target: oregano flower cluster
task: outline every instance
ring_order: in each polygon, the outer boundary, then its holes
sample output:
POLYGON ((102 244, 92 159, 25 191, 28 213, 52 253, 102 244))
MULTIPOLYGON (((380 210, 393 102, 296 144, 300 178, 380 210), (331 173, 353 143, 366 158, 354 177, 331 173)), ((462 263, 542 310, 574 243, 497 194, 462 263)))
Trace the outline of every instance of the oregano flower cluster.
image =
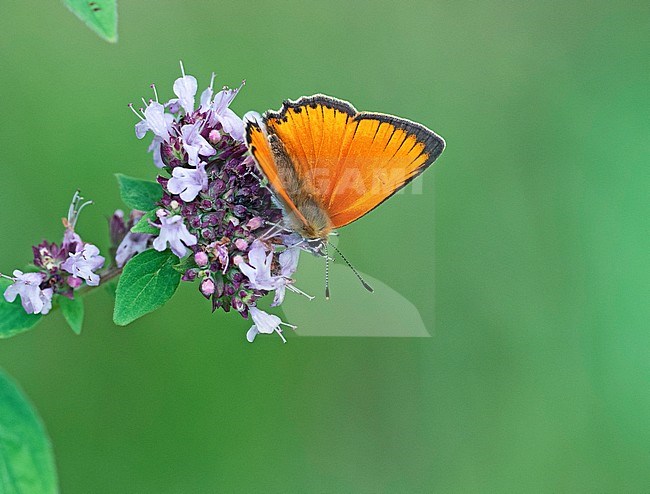
POLYGON ((109 220, 111 244, 109 266, 102 272, 105 260, 94 245, 82 242, 74 230, 79 213, 87 204, 76 194, 66 220, 64 238, 60 244, 45 242, 34 247, 34 272, 15 271, 3 296, 10 303, 20 296, 23 310, 31 314, 47 314, 58 296, 73 299, 81 286, 96 287, 108 273, 109 278, 122 274, 116 290, 115 322, 126 324, 164 304, 180 281, 196 283, 198 291, 209 301, 212 310, 235 311, 253 322, 246 338, 252 342, 258 333, 276 333, 285 341, 281 326, 295 327, 257 308, 257 300, 274 291, 272 306, 281 305, 287 289, 309 297, 294 286, 292 277, 297 267, 302 243, 300 237, 283 228, 283 214, 244 143, 245 122, 229 107, 245 83, 236 89, 225 87, 214 94, 214 75, 196 102, 198 84, 194 76, 186 75, 181 63, 182 76, 173 83, 174 98, 161 102, 155 85, 150 85, 154 96, 139 110, 129 105, 139 119, 135 127, 136 137, 153 136, 149 148, 159 172, 155 183, 118 175, 123 201, 133 209, 127 217, 118 209, 109 220), (142 291, 126 285, 143 283, 142 291))
POLYGON ((83 286, 94 287, 100 285, 100 276, 96 271, 104 266, 105 260, 95 245, 83 241, 75 230, 77 221, 82 210, 93 201, 84 201, 77 190, 70 205, 67 217, 63 219, 64 231, 63 238, 60 243, 45 241, 33 247, 33 263, 27 267, 26 272, 17 269, 13 271, 13 275, 0 274, 0 276, 12 282, 4 291, 4 299, 11 304, 19 297, 22 307, 27 314, 48 314, 51 309, 54 297, 64 297, 70 300, 75 300, 76 295, 83 286))

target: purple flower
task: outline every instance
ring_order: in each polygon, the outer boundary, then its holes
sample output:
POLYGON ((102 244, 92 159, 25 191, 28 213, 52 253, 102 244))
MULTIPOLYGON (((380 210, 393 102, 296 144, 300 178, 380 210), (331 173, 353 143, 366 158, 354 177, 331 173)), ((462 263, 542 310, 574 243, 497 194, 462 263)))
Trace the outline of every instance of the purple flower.
POLYGON ((124 212, 118 208, 113 214, 109 220, 109 231, 111 246, 115 246, 119 244, 127 233, 128 229, 124 217, 124 212))
POLYGON ((186 253, 186 246, 192 246, 197 244, 197 237, 191 234, 183 222, 183 217, 176 215, 171 217, 163 216, 158 216, 161 223, 159 236, 153 242, 153 248, 158 251, 164 251, 167 247, 168 243, 173 253, 180 258, 184 257, 186 253))
POLYGON ((174 168, 172 175, 167 184, 167 189, 173 194, 180 194, 180 198, 187 203, 193 201, 202 190, 206 190, 208 185, 208 177, 205 170, 205 165, 201 163, 194 169, 188 169, 180 167, 174 168))
POLYGON ((214 71, 211 75, 211 79, 209 87, 204 90, 201 95, 200 100, 200 105, 199 112, 205 113, 209 111, 212 101, 213 91, 213 87, 215 76, 214 71))
POLYGON ((63 239, 62 246, 62 250, 65 250, 69 252, 75 252, 83 247, 83 242, 78 234, 74 230, 70 228, 66 228, 63 239))
MULTIPOLYGON (((298 259, 297 250, 284 240, 282 211, 276 204, 269 189, 263 185, 254 162, 244 142, 244 121, 229 108, 241 88, 233 89, 225 88, 214 95, 214 74, 209 85, 201 94, 197 109, 197 86, 195 78, 185 74, 182 66, 183 75, 174 84, 175 99, 165 104, 165 109, 173 114, 173 122, 168 132, 170 140, 166 142, 156 134, 153 151, 162 154, 164 160, 157 160, 163 170, 157 180, 164 190, 158 213, 160 233, 154 241, 154 249, 161 251, 169 247, 178 257, 184 257, 191 246, 194 258, 181 277, 185 281, 199 281, 199 291, 212 301, 212 310, 237 311, 245 318, 256 305, 256 301, 272 290, 276 290, 275 302, 280 304, 287 289, 302 293, 293 286, 292 276, 298 259), (283 250, 274 261, 276 249, 283 250)), ((258 332, 280 332, 281 319, 254 309, 254 326, 248 334, 251 341, 258 332)))
POLYGON ((4 293, 5 299, 10 303, 14 302, 18 294, 21 298, 21 303, 25 311, 29 314, 46 314, 50 311, 52 304, 53 288, 48 288, 41 290, 40 285, 46 278, 45 274, 41 273, 24 273, 19 270, 14 270, 13 277, 14 283, 7 288, 4 293))
POLYGON ((255 240, 250 249, 248 255, 249 263, 244 262, 240 262, 238 267, 243 274, 248 277, 250 284, 254 289, 263 290, 273 290, 276 285, 276 281, 275 277, 271 275, 271 267, 273 256, 271 251, 267 256, 265 246, 261 241, 255 240))
POLYGON ((229 134, 238 141, 244 141, 245 125, 243 121, 229 106, 245 83, 243 81, 242 84, 238 89, 225 89, 216 94, 212 106, 212 113, 210 119, 210 124, 220 123, 224 131, 229 134))
POLYGON ((285 249, 279 256, 279 260, 281 269, 280 276, 277 277, 275 281, 275 294, 272 306, 278 306, 283 302, 285 295, 286 288, 289 288, 293 291, 304 294, 305 293, 292 286, 293 281, 291 276, 297 268, 300 253, 300 249, 295 247, 285 249))
POLYGON ((115 260, 117 267, 121 268, 133 257, 137 254, 147 249, 149 242, 152 237, 152 235, 144 233, 138 233, 128 232, 116 250, 115 260))
POLYGON ((178 98, 178 103, 185 111, 188 114, 194 112, 194 106, 195 96, 198 87, 196 78, 190 75, 185 75, 183 64, 181 63, 181 69, 183 76, 174 82, 173 87, 174 92, 178 98))
POLYGON ((199 154, 206 156, 212 156, 217 152, 201 134, 203 123, 201 120, 193 124, 183 125, 181 128, 181 137, 183 141, 183 146, 188 155, 188 163, 196 167, 199 163, 199 154))
POLYGON ((268 334, 275 332, 280 336, 284 343, 286 343, 286 341, 279 326, 284 325, 296 330, 296 326, 284 322, 277 316, 265 312, 252 305, 249 309, 254 324, 247 333, 246 338, 251 344, 259 333, 268 334))
POLYGON ((162 158, 161 144, 163 143, 163 139, 157 136, 155 136, 150 145, 148 149, 148 153, 153 151, 153 157, 154 165, 158 168, 164 168, 165 164, 162 158))
POLYGON ((79 278, 84 279, 89 286, 99 286, 100 278, 94 271, 102 267, 105 261, 104 257, 100 255, 99 249, 95 246, 91 244, 85 244, 82 250, 75 253, 71 253, 66 261, 61 265, 62 269, 79 278))
POLYGON ((129 105, 133 111, 141 120, 135 126, 135 132, 138 139, 142 139, 150 129, 155 135, 148 149, 149 152, 153 151, 153 157, 154 163, 159 169, 165 166, 162 160, 161 149, 161 143, 169 141, 174 130, 174 119, 173 115, 164 113, 165 107, 156 101, 152 101, 144 111, 144 119, 133 107, 133 105, 129 105))
POLYGON ((174 119, 172 115, 164 113, 164 106, 157 102, 152 101, 144 111, 144 119, 137 123, 135 127, 136 137, 141 140, 150 129, 158 138, 164 141, 168 141, 170 138, 170 133, 173 129, 174 119))

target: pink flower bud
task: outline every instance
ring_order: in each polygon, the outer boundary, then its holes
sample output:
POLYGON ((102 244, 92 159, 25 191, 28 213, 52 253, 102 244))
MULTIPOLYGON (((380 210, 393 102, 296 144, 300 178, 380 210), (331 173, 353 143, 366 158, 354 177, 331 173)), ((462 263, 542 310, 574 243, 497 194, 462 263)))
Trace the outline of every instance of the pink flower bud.
POLYGON ((244 258, 240 255, 235 255, 233 258, 233 264, 237 265, 237 266, 242 262, 244 261, 244 258))
POLYGON ((262 226, 263 222, 261 218, 259 217, 255 217, 248 221, 246 225, 250 230, 254 230, 262 226))
POLYGON ((194 259, 197 265, 201 267, 203 267, 207 265, 209 261, 208 256, 205 252, 201 251, 199 251, 194 255, 194 259))
POLYGON ((239 237, 236 241, 235 239, 235 244, 236 248, 242 251, 244 251, 248 248, 248 244, 244 239, 240 238, 239 237))
POLYGON ((215 284, 211 278, 206 278, 201 282, 200 289, 201 293, 207 298, 208 298, 214 294, 215 290, 215 284))
POLYGON ((221 138, 221 135, 219 131, 215 129, 211 130, 208 136, 209 141, 214 144, 218 142, 221 138))
POLYGON ((70 287, 74 289, 77 288, 82 285, 83 281, 82 279, 75 276, 69 276, 67 279, 67 283, 70 287))

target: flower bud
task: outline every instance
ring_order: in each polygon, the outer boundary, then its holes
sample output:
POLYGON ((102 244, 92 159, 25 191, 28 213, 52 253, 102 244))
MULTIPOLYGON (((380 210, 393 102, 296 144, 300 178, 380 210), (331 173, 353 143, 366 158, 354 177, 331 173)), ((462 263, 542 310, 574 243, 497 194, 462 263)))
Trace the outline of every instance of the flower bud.
POLYGON ((248 244, 244 239, 240 238, 239 237, 236 241, 235 239, 235 245, 239 250, 244 251, 248 248, 248 244))
POLYGON ((211 278, 206 278, 201 282, 200 289, 201 293, 207 298, 209 298, 214 294, 215 290, 215 284, 211 278))
POLYGON ((243 217, 246 215, 247 211, 247 207, 241 204, 238 204, 234 206, 233 211, 236 217, 243 217))
POLYGON ((217 143, 221 138, 221 134, 218 130, 214 129, 212 130, 211 130, 208 136, 209 141, 213 144, 217 143))
POLYGON ((184 281, 190 281, 190 282, 195 280, 197 276, 196 270, 194 269, 189 269, 183 274, 182 279, 184 281))
POLYGON ((206 253, 202 251, 198 251, 200 252, 195 253, 194 258, 195 261, 198 266, 203 267, 207 266, 207 265, 209 261, 208 257, 206 253))
POLYGON ((82 279, 75 276, 69 276, 67 279, 67 283, 70 287, 74 289, 79 287, 82 285, 83 281, 82 279))
POLYGON ((117 209, 113 214, 109 221, 109 229, 111 244, 113 246, 119 245, 122 240, 127 233, 127 229, 124 218, 124 211, 117 209))
POLYGON ((249 220, 246 225, 250 230, 254 230, 262 226, 263 222, 263 221, 260 217, 256 216, 249 220))

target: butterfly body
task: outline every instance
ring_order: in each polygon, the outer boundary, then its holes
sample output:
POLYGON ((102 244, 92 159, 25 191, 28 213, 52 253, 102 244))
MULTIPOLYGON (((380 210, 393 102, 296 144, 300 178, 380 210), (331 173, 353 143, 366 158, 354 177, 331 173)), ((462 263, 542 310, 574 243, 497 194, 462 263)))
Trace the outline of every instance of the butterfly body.
POLYGON ((246 140, 252 154, 286 212, 292 230, 299 234, 317 251, 325 244, 332 230, 349 224, 372 210, 420 174, 440 155, 445 145, 442 138, 422 125, 390 115, 375 113, 359 112, 348 102, 319 94, 294 101, 285 101, 278 112, 268 111, 261 118, 247 121, 246 140))

